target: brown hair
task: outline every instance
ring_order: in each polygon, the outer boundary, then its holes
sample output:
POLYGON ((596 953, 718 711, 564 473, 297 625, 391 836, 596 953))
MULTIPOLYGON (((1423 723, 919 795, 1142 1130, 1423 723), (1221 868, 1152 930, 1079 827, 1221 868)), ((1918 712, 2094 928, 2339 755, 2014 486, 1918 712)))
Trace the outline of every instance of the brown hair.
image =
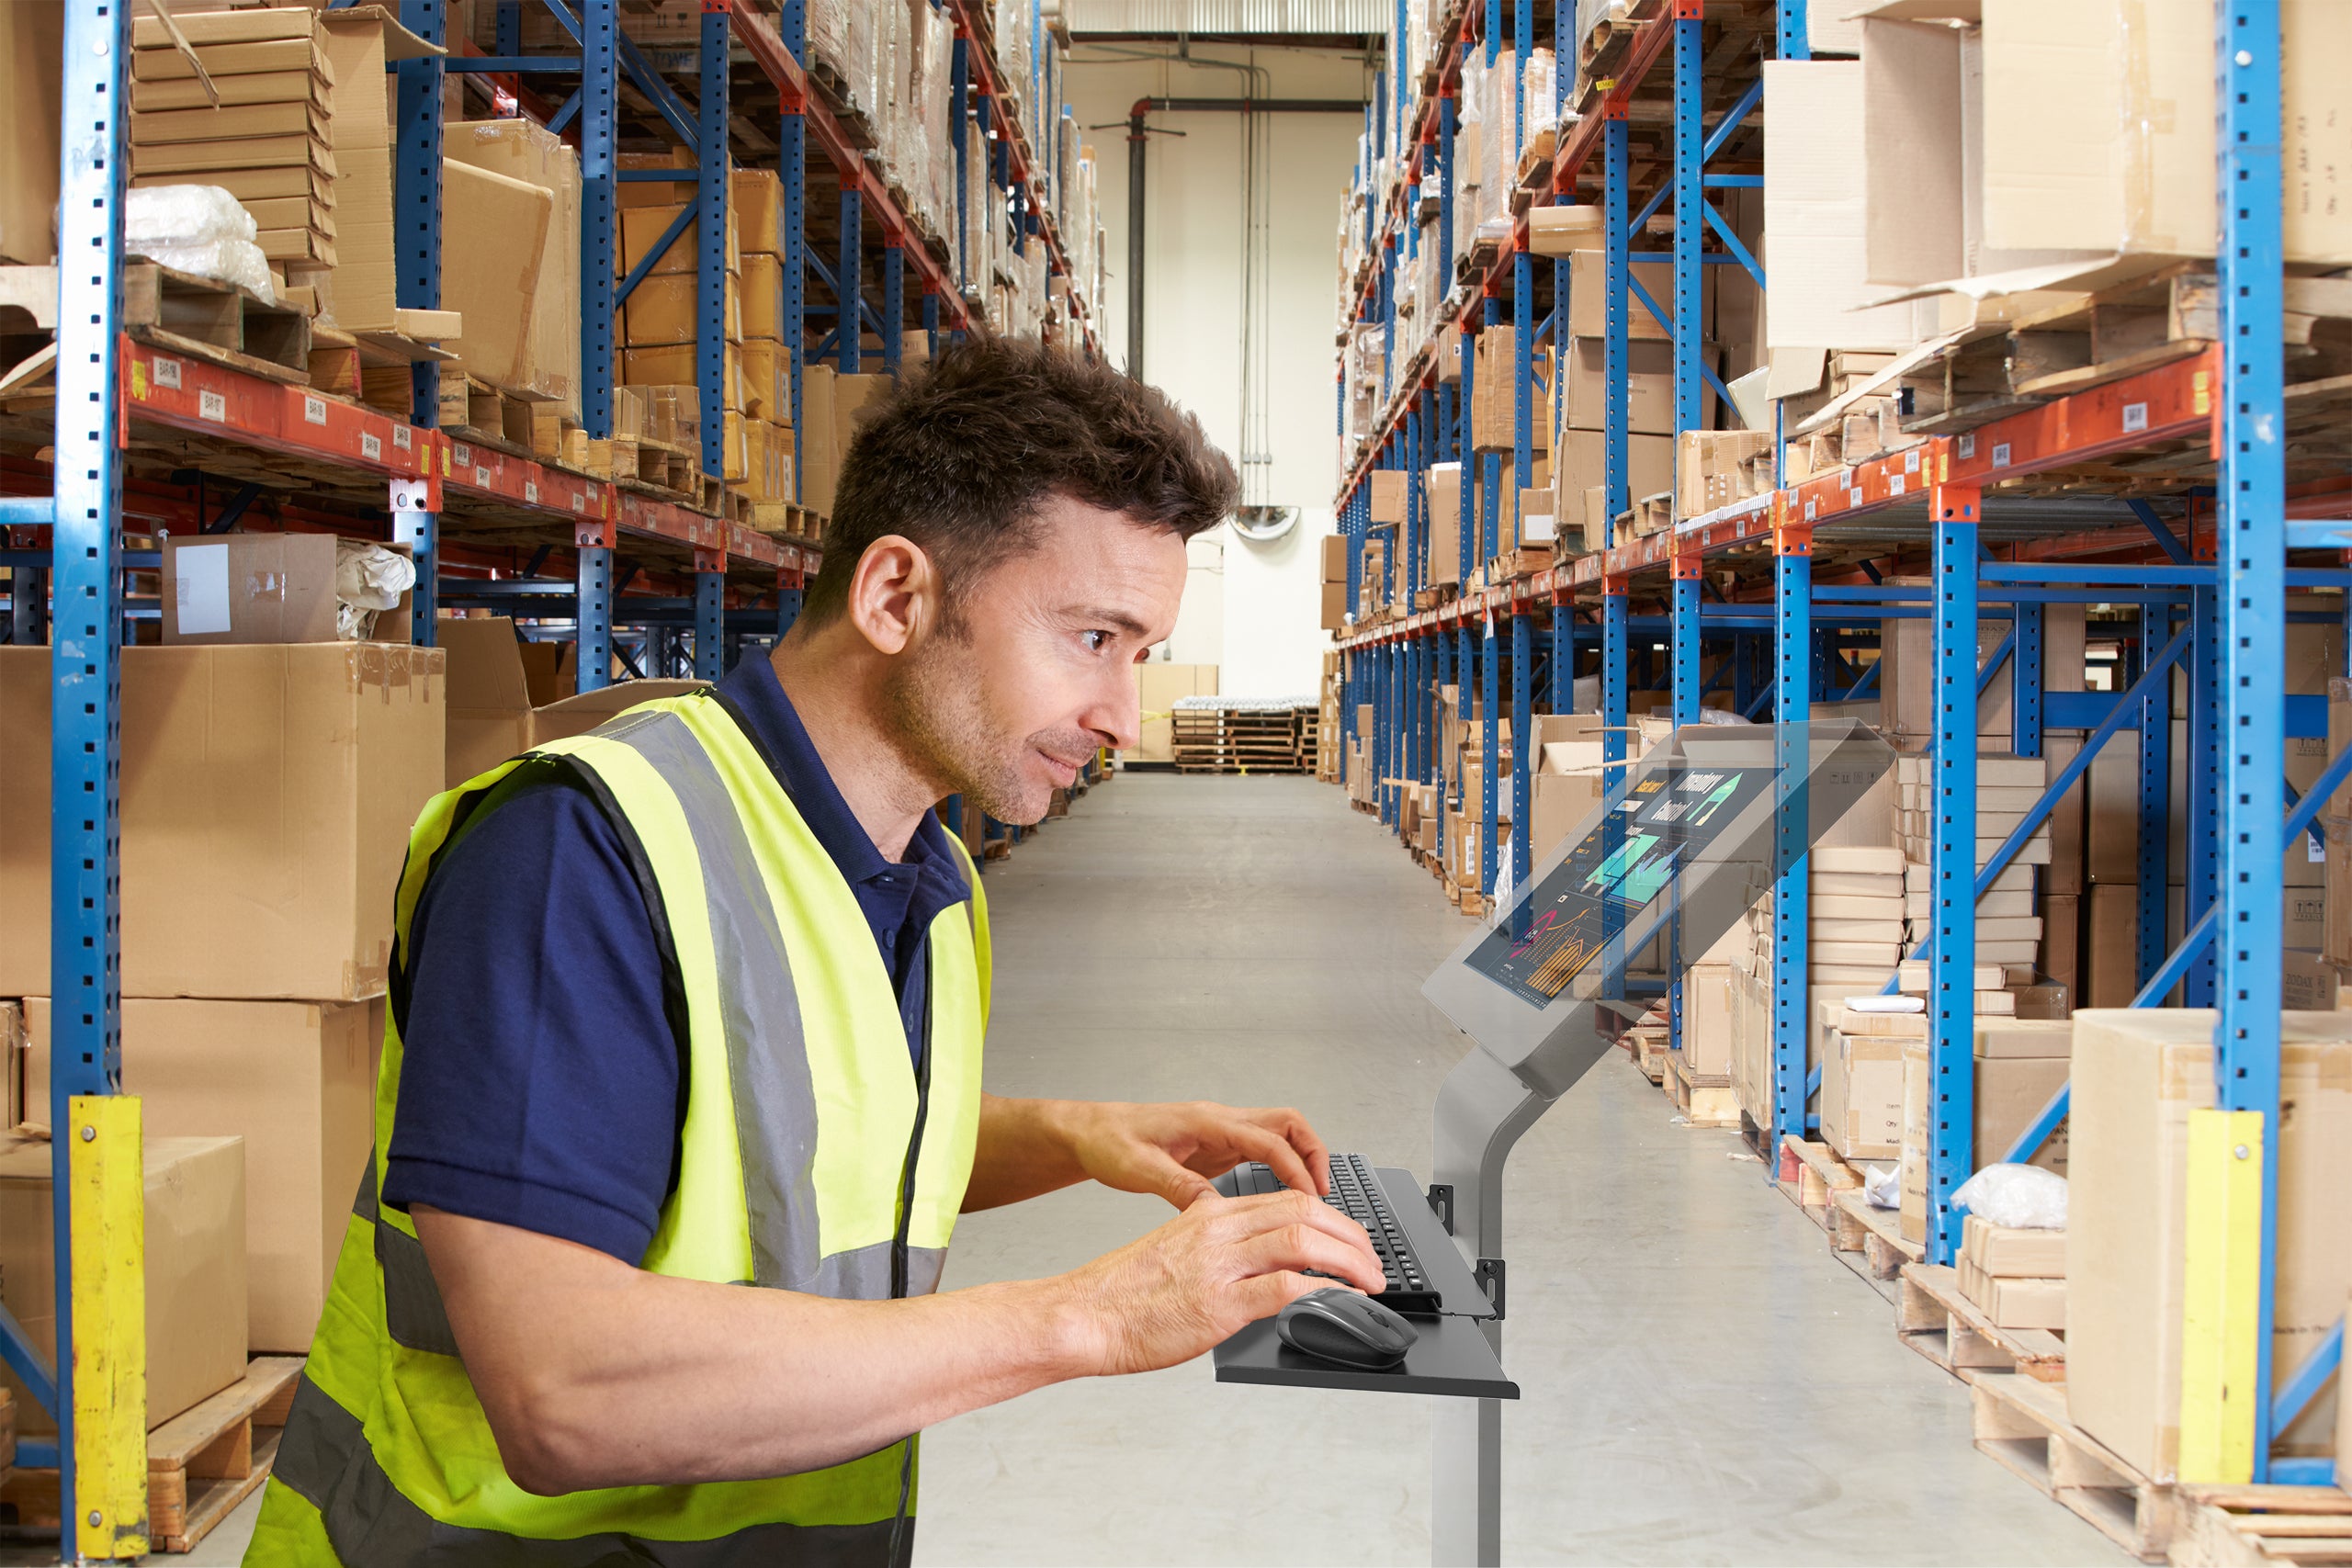
POLYGON ((983 337, 947 349, 926 369, 910 374, 858 429, 843 459, 821 570, 808 588, 802 617, 820 625, 845 609, 851 575, 866 547, 885 535, 904 536, 927 552, 944 581, 951 614, 960 590, 1006 557, 1035 547, 1037 505, 1055 494, 1122 513, 1136 525, 1191 537, 1222 522, 1237 503, 1238 485, 1232 463, 1207 440, 1195 416, 1180 412, 1161 392, 1108 367, 1035 343, 983 337))

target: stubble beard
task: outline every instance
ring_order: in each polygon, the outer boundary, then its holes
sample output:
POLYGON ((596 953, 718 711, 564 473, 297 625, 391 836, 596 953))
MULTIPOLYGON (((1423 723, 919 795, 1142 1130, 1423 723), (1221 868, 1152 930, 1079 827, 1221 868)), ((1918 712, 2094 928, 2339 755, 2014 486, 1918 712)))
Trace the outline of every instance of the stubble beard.
POLYGON ((893 672, 885 690, 898 729, 931 775, 965 798, 967 810, 974 807, 1002 822, 1029 826, 1044 818, 1051 795, 1023 775, 1028 743, 1001 735, 984 711, 977 681, 969 674, 968 648, 958 636, 935 637, 918 655, 893 672))

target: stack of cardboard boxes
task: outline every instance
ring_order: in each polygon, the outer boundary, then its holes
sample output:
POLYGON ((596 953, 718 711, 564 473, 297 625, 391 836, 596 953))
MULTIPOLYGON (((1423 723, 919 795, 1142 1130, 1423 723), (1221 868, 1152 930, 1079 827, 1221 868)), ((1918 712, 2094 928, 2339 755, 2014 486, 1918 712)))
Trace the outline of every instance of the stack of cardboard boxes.
POLYGON ((1323 536, 1319 543, 1320 570, 1320 624, 1323 629, 1334 632, 1345 631, 1348 622, 1347 586, 1347 561, 1350 541, 1344 534, 1323 536))
POLYGON ((1996 1327, 2063 1331, 2066 1326, 2065 1312, 2067 1234, 2065 1228, 2047 1229, 1996 1225, 1973 1213, 1964 1220, 1962 1247, 1958 1270, 1961 1291, 1996 1327))
MULTIPOLYGON (((374 1069, 383 1028, 394 892, 415 814, 445 784, 444 654, 390 642, 259 641, 275 626, 316 626, 318 617, 285 614, 287 593, 334 593, 334 539, 313 536, 325 565, 315 570, 286 555, 301 538, 254 535, 205 542, 231 558, 220 563, 226 588, 220 630, 183 630, 202 583, 165 587, 184 605, 164 645, 123 649, 121 728, 121 1029, 123 1089, 142 1098, 151 1152, 180 1140, 243 1139, 243 1320, 232 1337, 237 1354, 307 1350, 373 1134, 374 1069), (237 548, 276 550, 270 571, 240 570, 237 548)), ((0 726, 14 740, 0 751, 0 993, 23 998, 27 1037, 17 1100, 28 1122, 47 1122, 56 1012, 50 998, 50 649, 0 648, 0 726)), ((150 1317, 158 1330, 226 1300, 227 1282, 150 1317)), ((405 632, 405 615, 387 615, 379 635, 405 632)), ((150 1258, 165 1236, 150 1224, 150 1258)))

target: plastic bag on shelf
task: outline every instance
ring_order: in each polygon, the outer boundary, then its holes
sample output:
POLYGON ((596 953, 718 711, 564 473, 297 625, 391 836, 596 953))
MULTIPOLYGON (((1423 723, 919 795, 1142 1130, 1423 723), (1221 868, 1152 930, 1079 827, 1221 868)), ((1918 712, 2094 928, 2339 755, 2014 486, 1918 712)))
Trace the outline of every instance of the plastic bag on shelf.
POLYGON ((1996 1225, 2014 1228, 2064 1229, 2067 1222, 2067 1179, 2037 1167, 2004 1163, 1984 1167, 1953 1191, 1951 1203, 1996 1225))
POLYGON ((1551 50, 1539 48, 1532 50, 1523 68, 1521 81, 1525 116, 1521 145, 1540 144, 1548 134, 1556 134, 1559 120, 1555 55, 1551 50))
POLYGON ((154 244, 192 248, 226 240, 254 242, 258 233, 255 220, 228 190, 198 183, 133 188, 127 193, 125 210, 125 243, 134 249, 154 244))

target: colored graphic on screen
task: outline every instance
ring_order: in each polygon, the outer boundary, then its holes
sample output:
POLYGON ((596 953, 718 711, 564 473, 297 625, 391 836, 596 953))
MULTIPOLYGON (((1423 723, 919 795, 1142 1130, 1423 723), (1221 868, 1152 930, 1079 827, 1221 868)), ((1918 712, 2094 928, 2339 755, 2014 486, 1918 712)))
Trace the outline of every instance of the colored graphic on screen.
POLYGON ((1753 801, 1771 786, 1775 770, 1770 767, 1725 768, 1669 761, 1638 778, 1611 809, 1471 953, 1471 966, 1538 1009, 1551 1003, 1597 957, 1623 937, 1632 920, 1753 801))

